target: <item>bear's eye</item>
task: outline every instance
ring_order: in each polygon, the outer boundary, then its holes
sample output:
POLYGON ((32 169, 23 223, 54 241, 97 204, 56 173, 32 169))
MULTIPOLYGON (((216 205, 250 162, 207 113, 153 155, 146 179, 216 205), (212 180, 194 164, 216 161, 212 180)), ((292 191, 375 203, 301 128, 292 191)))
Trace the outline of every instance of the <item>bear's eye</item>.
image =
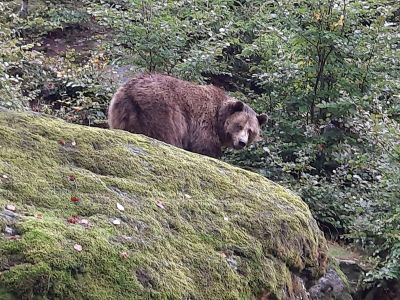
POLYGON ((253 132, 251 132, 253 131, 249 129, 248 131, 248 135, 251 136, 253 132))
POLYGON ((243 126, 239 124, 236 124, 236 128, 239 132, 240 131, 243 129, 243 126))

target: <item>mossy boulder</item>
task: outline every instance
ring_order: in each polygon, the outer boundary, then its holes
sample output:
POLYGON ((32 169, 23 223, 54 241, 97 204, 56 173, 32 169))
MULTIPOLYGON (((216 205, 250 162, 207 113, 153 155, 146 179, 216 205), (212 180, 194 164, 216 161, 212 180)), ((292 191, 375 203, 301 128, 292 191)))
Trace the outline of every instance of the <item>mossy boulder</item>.
POLYGON ((187 152, 140 135, 70 124, 58 119, 35 114, 0 111, 0 287, 0 298, 9 299, 266 299, 292 299, 301 292, 303 283, 319 278, 325 270, 326 256, 326 243, 306 204, 288 190, 254 173, 237 168, 217 160, 187 152))

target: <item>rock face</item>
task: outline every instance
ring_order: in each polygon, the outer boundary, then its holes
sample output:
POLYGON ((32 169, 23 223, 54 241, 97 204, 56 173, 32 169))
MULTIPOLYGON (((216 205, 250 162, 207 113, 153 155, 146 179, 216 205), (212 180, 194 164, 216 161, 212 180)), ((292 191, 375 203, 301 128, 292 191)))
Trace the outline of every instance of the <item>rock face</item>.
POLYGON ((326 268, 326 243, 305 203, 284 188, 258 175, 229 165, 214 159, 187 152, 145 137, 124 132, 72 125, 58 119, 32 114, 0 112, 0 299, 258 299, 308 299, 305 287, 322 276, 326 268))
POLYGON ((329 268, 324 276, 320 278, 316 284, 309 289, 309 298, 313 300, 335 299, 342 300, 351 300, 353 299, 350 293, 350 290, 346 283, 333 268, 329 268))

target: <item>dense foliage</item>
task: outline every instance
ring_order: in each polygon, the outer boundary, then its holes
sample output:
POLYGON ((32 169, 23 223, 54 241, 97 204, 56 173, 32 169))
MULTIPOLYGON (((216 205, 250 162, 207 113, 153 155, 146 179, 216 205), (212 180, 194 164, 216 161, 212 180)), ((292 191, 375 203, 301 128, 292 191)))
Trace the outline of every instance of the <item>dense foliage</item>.
POLYGON ((270 120, 265 132, 265 142, 242 152, 227 151, 225 161, 255 170, 296 190, 309 205, 320 225, 327 235, 358 245, 370 256, 374 267, 365 281, 372 284, 400 278, 400 103, 400 45, 399 41, 400 7, 398 1, 384 1, 310 0, 306 1, 184 0, 179 1, 121 0, 71 1, 38 1, 30 7, 27 18, 18 17, 19 1, 4 1, 0 3, 0 105, 21 109, 25 107, 58 115, 70 121, 88 125, 105 126, 107 104, 119 83, 131 73, 142 70, 161 71, 199 82, 209 82, 222 86, 235 96, 249 102, 258 110, 268 112, 270 120))

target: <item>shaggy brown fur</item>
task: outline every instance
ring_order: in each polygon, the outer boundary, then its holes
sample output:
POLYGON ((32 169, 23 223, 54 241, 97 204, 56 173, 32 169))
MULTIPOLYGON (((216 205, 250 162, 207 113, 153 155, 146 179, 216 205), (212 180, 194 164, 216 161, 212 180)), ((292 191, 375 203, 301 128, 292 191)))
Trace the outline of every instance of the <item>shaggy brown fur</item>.
POLYGON ((266 120, 266 114, 258 115, 248 106, 242 102, 229 97, 221 90, 211 85, 198 85, 169 76, 156 74, 136 76, 119 88, 110 103, 108 114, 108 120, 110 128, 120 129, 148 136, 165 142, 189 151, 213 157, 219 158, 222 153, 221 147, 230 147, 239 149, 255 141, 260 140, 260 127, 266 120))

